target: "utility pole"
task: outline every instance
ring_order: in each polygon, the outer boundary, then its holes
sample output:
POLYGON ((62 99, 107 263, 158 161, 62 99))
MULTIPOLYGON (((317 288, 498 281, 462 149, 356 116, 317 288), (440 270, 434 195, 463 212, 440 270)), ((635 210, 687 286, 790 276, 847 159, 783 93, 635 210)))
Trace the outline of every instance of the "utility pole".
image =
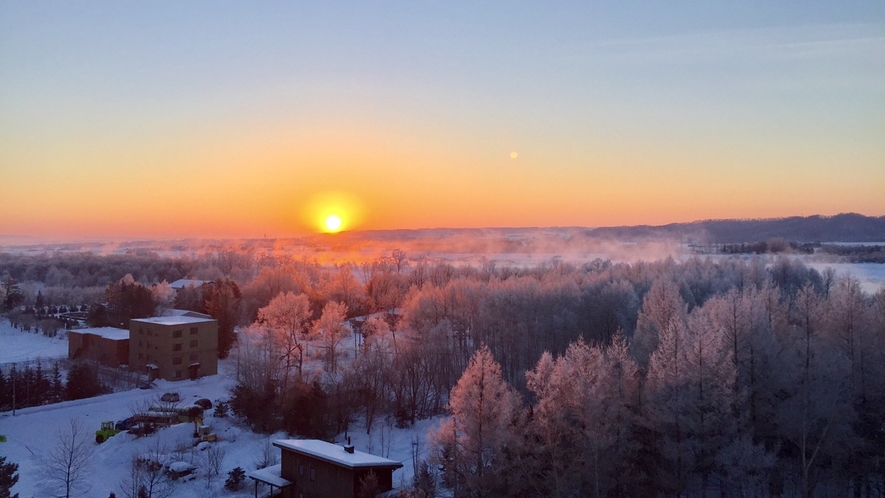
POLYGON ((12 399, 12 413, 14 417, 16 414, 16 368, 14 363, 12 366, 13 388, 12 399))

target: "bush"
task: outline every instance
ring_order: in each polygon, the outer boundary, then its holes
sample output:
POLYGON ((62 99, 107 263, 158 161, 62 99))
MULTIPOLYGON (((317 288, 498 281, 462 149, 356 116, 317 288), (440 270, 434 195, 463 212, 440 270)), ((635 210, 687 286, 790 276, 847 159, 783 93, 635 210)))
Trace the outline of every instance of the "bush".
POLYGON ((228 473, 228 477, 225 482, 225 489, 232 491, 238 491, 246 477, 245 472, 242 468, 236 467, 228 473))

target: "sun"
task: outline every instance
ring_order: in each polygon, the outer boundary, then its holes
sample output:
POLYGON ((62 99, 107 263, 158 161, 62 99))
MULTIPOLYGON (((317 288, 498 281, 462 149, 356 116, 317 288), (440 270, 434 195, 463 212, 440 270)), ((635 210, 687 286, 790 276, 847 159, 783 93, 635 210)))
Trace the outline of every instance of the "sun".
POLYGON ((328 233, 335 233, 341 230, 342 224, 341 217, 335 214, 331 214, 326 217, 324 221, 324 225, 325 229, 328 233))

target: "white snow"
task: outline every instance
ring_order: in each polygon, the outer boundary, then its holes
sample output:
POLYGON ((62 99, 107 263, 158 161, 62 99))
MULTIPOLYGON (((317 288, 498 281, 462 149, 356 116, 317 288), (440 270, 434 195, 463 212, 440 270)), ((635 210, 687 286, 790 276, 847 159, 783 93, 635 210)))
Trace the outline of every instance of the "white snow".
POLYGON ((173 316, 167 316, 133 319, 132 322, 137 322, 158 324, 167 325, 182 325, 196 323, 201 323, 215 320, 205 318, 179 315, 175 315, 173 316))
POLYGON ((14 328, 4 320, 0 325, 0 363, 8 363, 35 360, 39 358, 49 358, 68 357, 68 343, 64 331, 59 331, 59 335, 53 338, 47 337, 38 332, 27 332, 14 328))
POLYGON ((320 440, 305 440, 287 439, 274 441, 274 446, 290 449, 299 453, 310 455, 320 459, 351 468, 389 466, 400 466, 399 462, 356 450, 352 453, 347 452, 342 445, 333 444, 320 440))
POLYGON ((252 471, 247 473, 247 477, 256 479, 263 482, 270 484, 277 487, 283 487, 291 485, 292 482, 281 477, 281 464, 277 464, 265 468, 252 471))
POLYGON ((129 330, 112 327, 101 327, 99 328, 95 328, 75 329, 70 331, 82 334, 90 334, 99 336, 111 340, 128 340, 130 337, 130 332, 129 330))
MULTIPOLYGON (((121 496, 121 482, 127 474, 134 456, 148 454, 158 443, 170 461, 183 461, 197 466, 196 478, 175 480, 173 498, 222 496, 237 498, 254 496, 254 485, 247 481, 239 492, 227 492, 223 487, 228 472, 238 466, 249 472, 256 470, 264 448, 275 440, 293 441, 284 433, 269 435, 256 434, 232 417, 222 419, 211 417, 211 409, 204 420, 218 437, 218 442, 194 446, 193 423, 182 423, 163 429, 152 435, 139 438, 124 432, 110 438, 102 444, 89 443, 94 452, 90 476, 83 485, 83 496, 107 497, 112 491, 121 496), (217 446, 226 452, 220 475, 210 478, 208 488, 205 473, 208 448, 217 446)), ((191 381, 170 382, 159 380, 148 390, 137 389, 97 397, 17 410, 15 417, 9 412, 0 412, 0 435, 6 436, 8 442, 0 444, 0 453, 19 466, 19 481, 11 490, 22 498, 56 496, 56 486, 48 480, 41 459, 55 444, 56 436, 73 418, 83 424, 91 442, 102 421, 128 418, 139 407, 149 405, 166 392, 175 391, 181 394, 181 406, 188 406, 198 399, 207 398, 214 402, 229 399, 228 389, 234 384, 235 361, 223 360, 219 362, 220 374, 191 381)), ((404 467, 393 472, 394 487, 410 483, 413 475, 412 452, 417 449, 420 459, 427 456, 425 445, 427 429, 435 425, 437 420, 419 421, 413 428, 401 429, 393 427, 391 420, 378 420, 369 435, 361 423, 352 425, 348 436, 360 452, 370 453, 388 461, 403 463, 404 467)), ((53 352, 67 354, 67 341, 15 330, 0 325, 0 361, 23 361, 53 352)), ((278 459, 281 450, 273 447, 278 459)), ((342 450, 341 445, 329 445, 342 450)), ((345 441, 341 434, 337 441, 345 441)))

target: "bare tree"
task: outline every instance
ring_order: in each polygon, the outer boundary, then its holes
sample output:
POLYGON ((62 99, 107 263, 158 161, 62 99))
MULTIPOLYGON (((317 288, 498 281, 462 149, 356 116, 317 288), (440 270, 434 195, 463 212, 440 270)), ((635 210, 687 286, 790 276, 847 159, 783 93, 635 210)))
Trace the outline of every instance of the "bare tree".
POLYGON ((222 466, 226 456, 226 451, 223 447, 216 445, 211 445, 204 451, 204 474, 206 486, 207 489, 211 487, 212 482, 221 472, 222 466))
POLYGON ((172 483, 165 472, 164 464, 166 449, 157 439, 145 453, 133 455, 129 471, 124 477, 120 485, 124 498, 167 498, 175 491, 172 483))
POLYGON ((80 484, 86 484, 86 478, 92 462, 93 449, 91 442, 90 433, 80 420, 72 417, 56 434, 55 444, 43 458, 43 464, 46 470, 46 477, 59 485, 59 493, 63 492, 65 498, 69 498, 79 491, 80 484))

